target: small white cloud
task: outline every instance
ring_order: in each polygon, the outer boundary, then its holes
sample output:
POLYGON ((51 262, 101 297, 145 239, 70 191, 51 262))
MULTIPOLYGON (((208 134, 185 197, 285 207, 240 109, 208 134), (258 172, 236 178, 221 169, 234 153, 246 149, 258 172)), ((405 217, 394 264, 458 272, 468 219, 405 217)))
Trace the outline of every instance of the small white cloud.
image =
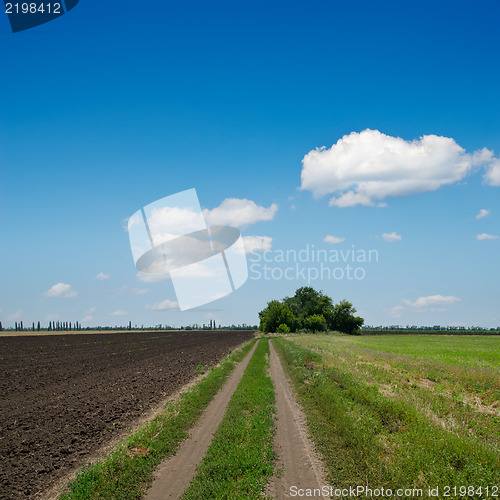
POLYGON ((481 241, 482 240, 494 240, 499 239, 499 236, 489 234, 485 233, 481 233, 481 234, 476 235, 476 239, 481 241))
POLYGON ((110 312, 110 316, 123 316, 128 314, 128 312, 124 310, 117 310, 111 313, 110 312))
POLYGON ((107 274, 100 272, 100 273, 96 275, 96 279, 101 280, 106 280, 110 278, 111 276, 108 274, 107 274))
POLYGON ((72 298, 77 296, 77 292, 73 289, 71 285, 63 283, 58 283, 54 285, 42 295, 53 298, 55 297, 64 298, 72 298))
POLYGON ((337 198, 331 198, 329 202, 329 206, 335 206, 340 208, 351 207, 357 205, 370 206, 374 206, 376 205, 367 194, 352 191, 348 191, 337 198))
POLYGON ((139 271, 136 275, 139 281, 143 282, 144 283, 153 283, 158 282, 165 281, 170 279, 170 274, 168 273, 162 274, 144 273, 139 271))
POLYGON ((84 314, 89 315, 93 314, 96 310, 96 308, 94 307, 92 307, 90 308, 84 312, 84 314))
POLYGON ((331 235, 327 235, 324 239, 325 242, 333 244, 337 244, 345 241, 345 237, 338 237, 331 235))
POLYGON ((220 206, 211 210, 205 209, 203 211, 207 223, 211 225, 228 225, 237 227, 252 224, 261 221, 268 221, 273 219, 278 209, 278 205, 274 203, 268 207, 261 206, 257 205, 253 200, 243 199, 228 198, 223 201, 220 206))
POLYGON ((8 316, 7 315, 7 319, 13 321, 19 320, 22 319, 23 313, 23 312, 24 311, 20 310, 8 316))
POLYGON ((152 305, 146 305, 146 309, 153 311, 168 311, 179 310, 179 305, 177 301, 174 301, 167 299, 166 300, 152 305))
POLYGON ((410 141, 384 134, 377 130, 368 129, 359 133, 354 132, 341 138, 329 149, 323 147, 310 151, 302 160, 301 189, 311 191, 316 199, 331 194, 335 195, 330 201, 330 206, 349 207, 358 205, 371 206, 381 206, 380 201, 392 196, 404 196, 438 189, 443 186, 459 182, 479 167, 485 167, 485 181, 492 185, 500 185, 500 161, 493 156, 493 152, 485 148, 469 154, 451 138, 432 135, 425 135, 418 139, 410 141))
POLYGON ((393 232, 391 233, 386 233, 382 234, 382 239, 387 242, 391 242, 400 241, 402 240, 402 236, 396 233, 397 232, 393 232))
POLYGON ((485 209, 481 209, 478 214, 477 214, 475 218, 478 219, 478 220, 488 216, 491 213, 490 210, 485 209))
POLYGON ((399 304, 387 310, 387 313, 391 316, 396 317, 398 318, 402 316, 402 311, 403 313, 404 307, 401 305, 399 304))
POLYGON ((147 294, 148 292, 148 290, 144 288, 138 289, 140 288, 132 288, 130 292, 136 295, 140 295, 147 294))
POLYGON ((461 301, 461 299, 454 296, 433 295, 431 296, 427 296, 421 297, 414 301, 404 299, 397 305, 388 310, 388 313, 392 316, 397 317, 401 317, 403 313, 408 311, 419 312, 424 312, 430 310, 434 312, 445 312, 445 307, 461 301))
POLYGON ((263 252, 271 250, 272 246, 272 238, 267 236, 244 236, 243 239, 245 250, 247 254, 257 252, 263 252))
POLYGON ((93 320, 93 316, 91 315, 87 315, 83 317, 82 322, 88 322, 92 320, 93 320))

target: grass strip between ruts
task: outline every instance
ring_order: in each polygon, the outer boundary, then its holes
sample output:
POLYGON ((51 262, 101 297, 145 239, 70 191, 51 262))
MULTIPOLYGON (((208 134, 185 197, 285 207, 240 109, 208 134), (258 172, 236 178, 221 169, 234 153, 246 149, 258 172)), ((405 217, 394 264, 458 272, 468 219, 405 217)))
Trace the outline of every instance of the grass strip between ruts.
POLYGON ((237 388, 230 401, 225 415, 202 462, 198 467, 196 475, 181 498, 185 500, 201 499, 205 500, 216 499, 265 499, 264 492, 265 486, 273 475, 275 466, 275 455, 273 448, 275 401, 274 391, 269 372, 269 348, 268 339, 262 339, 259 344, 237 388))
POLYGON ((123 441, 107 456, 100 461, 83 467, 74 480, 69 483, 66 489, 60 496, 60 500, 107 499, 125 500, 142 498, 153 479, 153 473, 162 460, 175 453, 183 439, 187 437, 189 429, 194 425, 215 395, 221 388, 235 367, 244 357, 255 343, 254 339, 233 352, 218 365, 211 368, 206 376, 194 386, 180 396, 178 400, 168 402, 163 410, 152 420, 123 441))

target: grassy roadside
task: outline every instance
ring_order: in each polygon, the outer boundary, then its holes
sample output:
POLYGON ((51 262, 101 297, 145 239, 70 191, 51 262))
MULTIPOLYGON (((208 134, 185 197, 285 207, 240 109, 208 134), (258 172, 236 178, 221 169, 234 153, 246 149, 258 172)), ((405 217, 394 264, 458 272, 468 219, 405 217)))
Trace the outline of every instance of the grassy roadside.
POLYGON ((231 399, 226 413, 202 462, 199 466, 197 473, 181 498, 184 500, 205 499, 262 499, 264 488, 274 472, 275 457, 272 446, 274 432, 273 428, 274 400, 274 391, 269 372, 269 345, 267 339, 262 339, 259 344, 236 390, 231 399))
MULTIPOLYGON (((442 394, 424 393, 424 384, 416 383, 412 378, 425 369, 433 373, 440 367, 440 356, 436 357, 434 369, 428 363, 424 366, 413 360, 372 350, 360 351, 358 346, 352 349, 345 345, 320 345, 321 339, 304 340, 304 345, 297 345, 301 340, 296 338, 292 341, 281 338, 274 341, 284 365, 298 394, 298 398, 308 417, 308 424, 314 439, 325 460, 329 475, 329 481, 338 488, 361 485, 373 488, 422 488, 425 498, 430 487, 458 486, 492 487, 499 484, 500 458, 498 443, 498 417, 471 409, 466 410, 463 401, 456 404, 446 391, 442 394), (483 423, 480 429, 474 424, 475 419, 483 423)), ((460 384, 458 376, 452 382, 453 375, 460 372, 444 368, 452 388, 457 391, 460 384)), ((486 401, 492 397, 491 377, 488 371, 484 395, 486 401)), ((468 378, 464 378, 463 387, 470 389, 471 368, 467 365, 468 378)), ((477 374, 482 382, 486 376, 481 369, 477 374)))
POLYGON ((84 467, 67 487, 67 491, 61 494, 60 500, 77 500, 102 498, 119 500, 140 499, 152 481, 153 473, 162 460, 174 453, 183 439, 187 436, 187 431, 193 426, 209 403, 220 389, 238 362, 242 360, 254 344, 253 340, 231 354, 219 365, 210 369, 208 373, 200 382, 180 396, 179 400, 167 403, 163 411, 147 424, 123 442, 110 454, 101 461, 84 467))

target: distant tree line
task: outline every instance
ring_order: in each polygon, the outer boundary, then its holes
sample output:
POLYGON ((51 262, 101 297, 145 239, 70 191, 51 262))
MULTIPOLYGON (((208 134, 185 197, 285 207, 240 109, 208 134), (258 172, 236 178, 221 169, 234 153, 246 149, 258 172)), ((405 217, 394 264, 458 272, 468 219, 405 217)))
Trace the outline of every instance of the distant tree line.
POLYGON ((31 327, 25 327, 22 321, 15 322, 14 327, 4 328, 0 320, 0 331, 46 331, 50 332, 73 331, 110 331, 137 330, 141 331, 162 330, 248 330, 258 330, 258 325, 238 324, 226 325, 216 324, 216 321, 211 319, 208 324, 201 324, 196 323, 189 325, 176 327, 166 324, 158 324, 154 326, 133 325, 130 320, 127 326, 91 326, 83 327, 79 321, 74 322, 50 321, 47 327, 42 327, 40 320, 36 323, 32 323, 31 327))
POLYGON ((8 330, 13 331, 75 331, 82 330, 82 326, 78 321, 74 322, 50 321, 47 327, 42 327, 39 320, 35 325, 34 321, 31 326, 24 326, 23 321, 15 322, 14 327, 8 328, 4 328, 0 320, 0 331, 8 330))
POLYGON ((293 297, 286 297, 282 300, 271 300, 259 314, 260 322, 260 330, 265 333, 272 332, 284 333, 302 331, 314 332, 337 331, 349 334, 359 334, 364 321, 361 317, 355 316, 356 310, 351 303, 346 300, 342 300, 335 305, 330 297, 310 287, 302 287, 297 289, 293 297))
POLYGON ((404 326, 398 325, 392 325, 388 326, 366 326, 362 329, 364 333, 379 334, 389 333, 408 334, 415 333, 438 334, 470 335, 475 334, 500 334, 500 327, 488 328, 477 326, 466 327, 464 326, 443 326, 439 325, 429 326, 424 326, 408 325, 404 326))

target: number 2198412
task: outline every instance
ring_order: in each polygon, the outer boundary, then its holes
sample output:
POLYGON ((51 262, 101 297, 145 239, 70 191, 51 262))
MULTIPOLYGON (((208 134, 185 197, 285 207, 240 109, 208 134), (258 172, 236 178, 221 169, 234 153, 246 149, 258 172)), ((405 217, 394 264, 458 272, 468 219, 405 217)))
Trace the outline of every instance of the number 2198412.
POLYGON ((6 3, 6 14, 34 14, 38 13, 59 14, 63 14, 62 10, 61 3, 57 2, 53 3, 45 3, 6 3))

